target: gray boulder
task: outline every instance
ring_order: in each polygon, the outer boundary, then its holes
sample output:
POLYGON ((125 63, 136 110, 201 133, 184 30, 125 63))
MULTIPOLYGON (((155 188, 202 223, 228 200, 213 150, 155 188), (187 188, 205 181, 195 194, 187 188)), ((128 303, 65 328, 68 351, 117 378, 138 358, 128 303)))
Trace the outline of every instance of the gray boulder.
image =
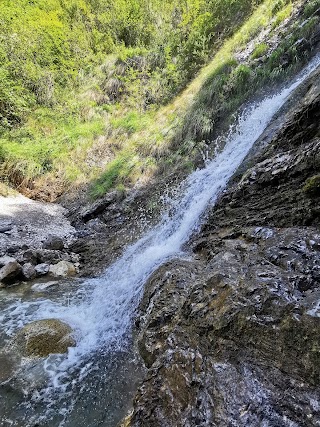
POLYGON ((41 263, 43 264, 38 264, 35 268, 35 270, 37 274, 37 276, 41 276, 46 275, 49 271, 49 265, 45 263, 41 263))
POLYGON ((1 257, 0 258, 0 267, 2 267, 8 264, 9 262, 16 261, 16 259, 12 257, 6 255, 1 257))
POLYGON ((29 249, 22 253, 22 258, 25 263, 30 263, 34 265, 36 265, 37 264, 39 260, 38 259, 38 253, 37 251, 32 249, 29 249))
POLYGON ((60 237, 52 235, 49 235, 42 245, 43 249, 56 250, 63 250, 64 248, 64 243, 62 239, 60 237))
POLYGON ((1 282, 6 285, 6 284, 10 284, 14 283, 21 273, 22 269, 21 265, 14 259, 6 263, 0 270, 0 282, 1 282))
POLYGON ((37 273, 33 264, 29 263, 27 263, 23 265, 22 270, 23 275, 25 279, 30 280, 36 277, 37 275, 37 273))
POLYGON ((50 275, 51 275, 55 277, 65 277, 74 276, 76 273, 76 269, 73 263, 71 263, 67 261, 60 261, 59 263, 50 266, 50 272, 49 270, 50 275))

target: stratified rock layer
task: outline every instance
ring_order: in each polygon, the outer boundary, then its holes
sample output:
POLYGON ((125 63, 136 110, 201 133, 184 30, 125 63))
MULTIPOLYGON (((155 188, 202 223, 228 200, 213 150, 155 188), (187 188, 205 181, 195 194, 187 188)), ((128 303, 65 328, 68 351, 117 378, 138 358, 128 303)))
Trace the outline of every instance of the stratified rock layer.
POLYGON ((316 72, 289 101, 290 108, 285 117, 280 115, 265 132, 257 146, 210 214, 200 234, 188 243, 194 253, 193 259, 186 261, 175 260, 159 268, 148 281, 136 324, 138 347, 148 369, 148 374, 137 392, 130 426, 156 427, 233 426, 239 427, 274 426, 309 427, 320 424, 320 248, 318 175, 320 171, 320 72, 316 72))

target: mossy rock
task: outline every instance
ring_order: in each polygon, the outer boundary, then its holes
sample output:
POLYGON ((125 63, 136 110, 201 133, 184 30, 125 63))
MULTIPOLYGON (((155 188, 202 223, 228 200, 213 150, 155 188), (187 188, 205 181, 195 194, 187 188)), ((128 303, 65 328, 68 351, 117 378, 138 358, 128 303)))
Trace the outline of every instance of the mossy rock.
POLYGON ((35 321, 23 327, 17 334, 14 340, 14 343, 18 350, 23 356, 30 357, 44 357, 50 354, 61 354, 66 353, 69 347, 75 346, 75 341, 72 336, 72 330, 70 326, 63 322, 57 319, 46 319, 44 320, 35 321))
POLYGON ((303 191, 309 196, 320 196, 320 174, 316 175, 314 175, 314 176, 307 179, 303 188, 303 191))

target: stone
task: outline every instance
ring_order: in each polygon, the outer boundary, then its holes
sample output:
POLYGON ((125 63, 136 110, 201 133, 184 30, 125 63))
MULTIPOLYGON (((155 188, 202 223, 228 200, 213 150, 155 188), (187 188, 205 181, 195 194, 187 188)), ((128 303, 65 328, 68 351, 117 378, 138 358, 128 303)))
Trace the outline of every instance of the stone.
POLYGON ((22 270, 23 275, 25 279, 30 280, 36 277, 37 275, 37 273, 33 264, 29 263, 27 263, 23 265, 22 270))
POLYGON ((95 203, 91 204, 88 206, 84 207, 80 213, 80 216, 83 221, 86 222, 100 214, 112 203, 116 200, 117 196, 117 192, 115 191, 108 194, 101 199, 97 200, 95 203))
POLYGON ((92 230, 98 232, 105 232, 107 228, 106 224, 98 218, 96 218, 89 220, 87 223, 87 227, 88 227, 92 230))
POLYGON ((0 224, 0 233, 4 233, 8 232, 12 230, 13 226, 11 222, 6 223, 0 224))
POLYGON ((36 265, 37 264, 39 260, 38 259, 38 253, 37 251, 32 249, 27 249, 29 250, 24 251, 22 255, 22 258, 25 263, 30 263, 34 265, 36 265))
POLYGON ((56 250, 43 249, 38 252, 39 257, 39 261, 42 263, 51 264, 55 264, 62 260, 64 256, 68 256, 68 255, 60 251, 56 250))
POLYGON ((52 235, 49 235, 42 245, 43 249, 56 250, 63 250, 64 248, 64 243, 62 239, 60 237, 52 235))
POLYGON ((41 264, 36 265, 35 270, 37 274, 37 276, 42 276, 48 274, 49 270, 49 265, 45 263, 41 263, 41 264))
POLYGON ((16 335, 14 338, 13 345, 24 357, 45 357, 51 354, 62 354, 67 352, 69 347, 73 347, 77 344, 72 336, 72 328, 67 324, 57 319, 45 319, 32 322, 23 327, 16 335))
POLYGON ((10 261, 0 269, 0 282, 4 283, 5 284, 11 284, 15 282, 17 280, 21 273, 22 269, 21 265, 15 260, 11 261, 10 261))
POLYGON ((51 276, 58 277, 66 277, 73 276, 76 274, 76 270, 75 265, 67 261, 61 261, 55 265, 51 265, 50 268, 49 272, 51 276))
POLYGON ((16 261, 16 259, 12 257, 6 255, 1 257, 0 258, 0 267, 2 267, 9 263, 9 262, 16 261))
POLYGON ((42 292, 47 291, 60 284, 56 281, 48 281, 50 282, 40 283, 36 283, 30 288, 35 292, 42 292))
POLYGON ((13 246, 9 246, 6 251, 9 254, 14 254, 18 252, 21 248, 19 245, 11 245, 13 246))

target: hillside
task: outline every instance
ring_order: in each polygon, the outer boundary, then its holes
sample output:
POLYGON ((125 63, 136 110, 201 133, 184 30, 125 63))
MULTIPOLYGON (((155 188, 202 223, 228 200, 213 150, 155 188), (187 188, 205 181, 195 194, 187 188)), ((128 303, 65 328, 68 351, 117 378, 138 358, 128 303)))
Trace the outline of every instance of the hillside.
POLYGON ((299 69, 313 50, 310 40, 320 18, 314 14, 318 6, 317 0, 307 2, 278 0, 252 1, 237 0, 169 2, 116 1, 111 4, 103 0, 32 2, 21 0, 14 3, 5 0, 0 7, 1 66, 0 147, 2 181, 32 197, 51 201, 71 187, 85 186, 95 198, 115 187, 123 191, 136 184, 143 185, 157 174, 166 175, 175 169, 182 175, 198 166, 203 152, 223 117, 231 114, 251 96, 259 94, 259 89, 282 80, 299 69), (309 49, 298 43, 306 39, 309 49))

